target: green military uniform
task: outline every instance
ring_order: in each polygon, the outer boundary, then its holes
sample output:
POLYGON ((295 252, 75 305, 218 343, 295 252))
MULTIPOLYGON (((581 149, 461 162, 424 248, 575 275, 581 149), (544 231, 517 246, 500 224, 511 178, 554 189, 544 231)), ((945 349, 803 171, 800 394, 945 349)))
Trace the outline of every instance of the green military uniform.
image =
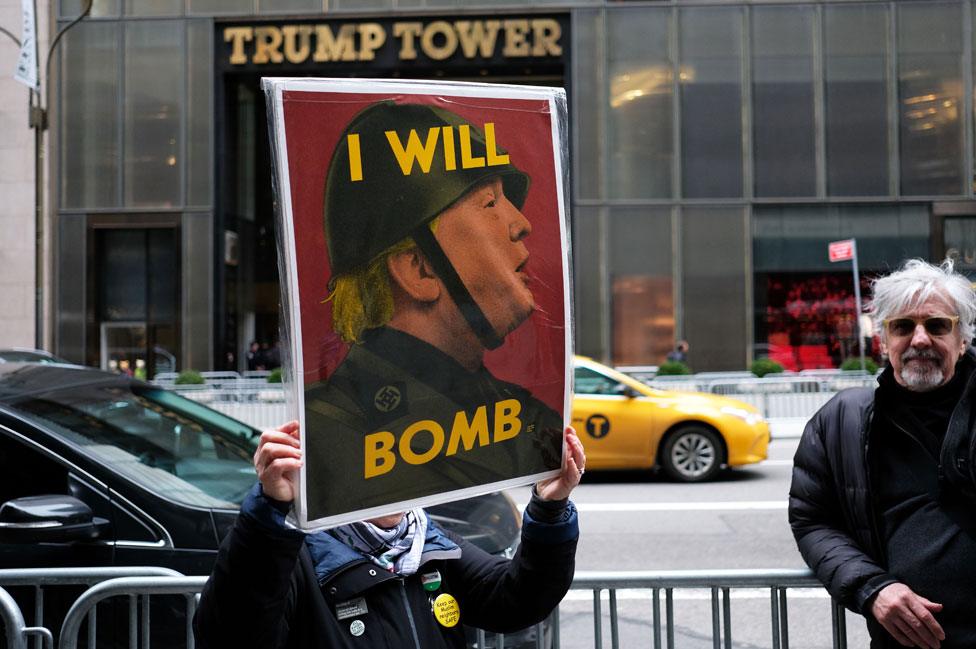
MULTIPOLYGON (((562 421, 560 415, 519 386, 496 379, 483 367, 471 373, 440 350, 410 335, 389 327, 368 331, 362 344, 353 345, 345 360, 328 380, 311 385, 305 392, 305 442, 308 519, 314 520, 354 509, 363 509, 545 472, 561 467, 562 421), (443 449, 423 464, 410 464, 397 448, 403 431, 421 419, 436 422, 444 431, 443 449), (377 431, 389 431, 398 441, 391 449, 396 459, 391 469, 366 479, 364 468, 368 463, 366 436, 377 431), (467 423, 475 422, 480 407, 487 417, 487 444, 474 443, 468 451, 460 443, 453 455, 446 455, 452 430, 462 411, 467 423), (511 424, 512 417, 518 418, 518 435, 495 443, 496 425, 511 424), (518 401, 518 414, 496 418, 496 403, 511 404, 518 401)), ((425 431, 415 435, 409 449, 419 455, 431 449, 433 436, 425 431)))

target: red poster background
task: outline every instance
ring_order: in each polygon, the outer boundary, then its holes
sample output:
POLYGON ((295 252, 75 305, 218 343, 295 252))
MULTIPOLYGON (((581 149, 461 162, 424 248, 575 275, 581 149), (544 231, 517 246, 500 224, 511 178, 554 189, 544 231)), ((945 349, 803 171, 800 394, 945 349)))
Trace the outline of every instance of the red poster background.
POLYGON ((530 318, 507 337, 503 346, 486 354, 485 365, 498 378, 524 386, 556 412, 563 412, 565 381, 565 326, 564 281, 550 107, 548 100, 533 100, 401 94, 395 95, 325 92, 287 91, 283 92, 283 114, 295 236, 304 380, 306 386, 327 378, 343 360, 348 348, 331 327, 331 304, 327 302, 330 271, 323 227, 323 203, 327 168, 339 138, 346 125, 362 109, 381 100, 440 105, 481 128, 487 122, 494 122, 498 146, 507 150, 512 163, 531 177, 531 185, 522 211, 532 225, 532 232, 524 241, 530 254, 527 267, 537 308, 530 318))

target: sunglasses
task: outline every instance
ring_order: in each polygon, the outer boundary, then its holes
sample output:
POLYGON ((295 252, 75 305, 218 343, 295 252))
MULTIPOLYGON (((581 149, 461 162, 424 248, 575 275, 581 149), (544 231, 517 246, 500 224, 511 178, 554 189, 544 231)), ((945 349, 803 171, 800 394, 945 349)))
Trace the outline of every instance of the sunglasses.
POLYGON ((931 336, 940 337, 950 334, 959 320, 959 316, 934 316, 925 318, 902 317, 887 319, 883 321, 889 335, 897 337, 904 337, 913 335, 918 324, 922 324, 926 331, 931 336))

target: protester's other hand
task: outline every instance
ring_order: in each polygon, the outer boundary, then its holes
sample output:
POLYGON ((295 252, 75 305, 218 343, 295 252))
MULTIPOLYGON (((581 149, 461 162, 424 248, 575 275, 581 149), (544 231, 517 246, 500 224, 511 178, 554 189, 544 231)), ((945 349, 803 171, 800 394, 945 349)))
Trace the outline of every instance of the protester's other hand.
POLYGON ((291 421, 274 429, 264 431, 261 435, 254 457, 254 464, 265 495, 275 500, 289 502, 295 498, 295 473, 302 465, 302 456, 298 421, 291 421))
POLYGON ((920 647, 930 649, 939 649, 941 641, 945 639, 945 633, 933 614, 942 610, 942 605, 928 600, 915 593, 903 583, 895 583, 887 586, 878 592, 871 606, 871 612, 880 624, 902 645, 908 647, 920 647))
POLYGON ((565 448, 561 471, 558 476, 536 483, 535 488, 536 493, 542 500, 561 500, 567 498, 580 481, 585 469, 585 456, 582 444, 579 440, 575 430, 571 427, 567 427, 564 432, 565 448))

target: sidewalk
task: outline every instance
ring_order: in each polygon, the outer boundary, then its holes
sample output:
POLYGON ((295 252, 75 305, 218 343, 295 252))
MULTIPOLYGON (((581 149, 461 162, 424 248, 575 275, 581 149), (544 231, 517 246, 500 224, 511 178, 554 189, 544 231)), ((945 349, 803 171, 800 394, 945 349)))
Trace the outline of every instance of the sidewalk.
POLYGON ((809 417, 784 417, 780 418, 769 418, 771 437, 773 439, 778 439, 799 438, 801 435, 809 417))

